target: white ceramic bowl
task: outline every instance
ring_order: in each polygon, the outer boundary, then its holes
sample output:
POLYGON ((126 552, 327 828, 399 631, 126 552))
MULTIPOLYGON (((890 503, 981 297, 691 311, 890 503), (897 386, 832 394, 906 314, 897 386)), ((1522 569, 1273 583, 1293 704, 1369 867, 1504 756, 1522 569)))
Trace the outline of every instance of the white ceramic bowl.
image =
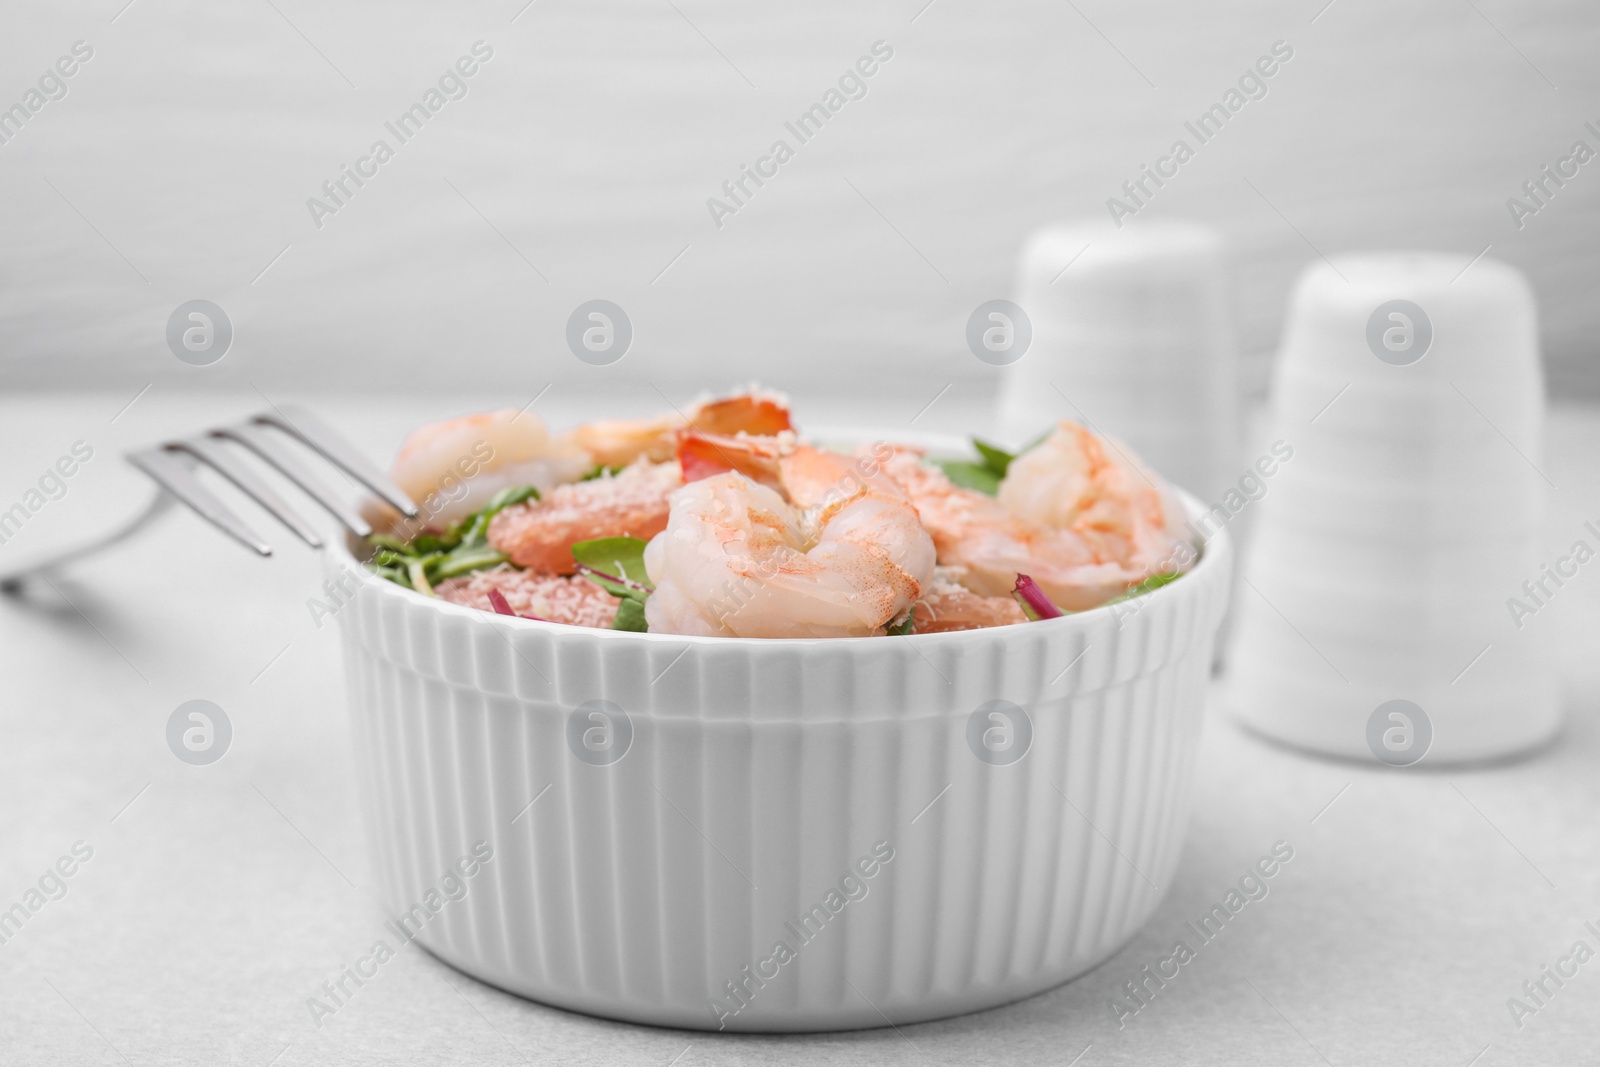
POLYGON ((1169 884, 1181 850, 1215 633, 1226 606, 1231 550, 1225 535, 1212 541, 1191 574, 1126 609, 1103 608, 1051 621, 971 632, 855 640, 751 640, 600 631, 497 616, 421 596, 364 573, 344 544, 329 551, 329 571, 359 573, 360 592, 340 611, 359 780, 391 928, 483 982, 556 1006, 627 1021, 703 1029, 786 1031, 857 1028, 930 1019, 1004 1004, 1072 979, 1115 953, 1151 915, 1169 884), (995 720, 984 705, 999 699, 1026 709, 995 720), (591 718, 597 700, 612 702, 608 720, 591 718))

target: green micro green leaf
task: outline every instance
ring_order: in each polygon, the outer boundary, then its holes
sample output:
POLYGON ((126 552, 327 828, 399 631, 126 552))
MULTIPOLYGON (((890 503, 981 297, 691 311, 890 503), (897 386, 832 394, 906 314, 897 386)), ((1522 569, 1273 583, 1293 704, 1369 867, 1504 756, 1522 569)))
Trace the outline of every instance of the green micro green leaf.
POLYGON ((1158 589, 1183 576, 1181 572, 1166 572, 1153 575, 1130 587, 1126 592, 1105 602, 1107 604, 1114 604, 1126 601, 1158 589))
POLYGON ((437 582, 479 570, 494 567, 508 561, 507 555, 486 547, 463 545, 438 559, 428 572, 431 580, 437 582))
POLYGON ((983 465, 1002 478, 1007 474, 1011 463, 1018 457, 1030 451, 1047 440, 1052 432, 1048 430, 1012 453, 976 437, 972 438, 973 445, 982 458, 983 465))
POLYGON ((483 507, 453 524, 445 538, 454 538, 451 547, 458 545, 476 546, 487 543, 487 530, 492 519, 505 508, 531 500, 540 500, 539 490, 533 486, 516 486, 503 489, 493 495, 483 507))
POLYGON ((607 574, 598 572, 581 564, 576 571, 579 575, 593 582, 615 597, 644 600, 650 592, 639 585, 623 580, 619 580, 607 574))
POLYGON ((944 460, 936 462, 953 484, 963 488, 971 489, 992 496, 997 493, 1000 477, 992 470, 985 465, 963 460, 944 460))
POLYGON ((427 563, 436 557, 410 559, 407 565, 407 572, 410 583, 413 589, 426 595, 434 595, 433 590, 426 573, 427 563))
POLYGON ((366 565, 370 571, 382 578, 408 589, 412 587, 405 566, 381 565, 375 561, 366 565))
POLYGON ((984 462, 981 464, 998 476, 1003 478, 1007 472, 1009 466, 1015 455, 976 437, 972 437, 972 443, 984 462))
POLYGON ((648 632, 644 608, 644 599, 626 595, 618 602, 618 607, 611 629, 638 632, 648 632))
POLYGON ((539 492, 534 486, 515 486, 500 490, 481 508, 457 521, 442 533, 423 531, 414 535, 409 541, 389 534, 376 533, 368 537, 368 544, 379 550, 374 560, 382 565, 409 565, 411 561, 450 555, 452 559, 431 572, 436 580, 504 562, 504 557, 485 562, 487 549, 487 529, 494 516, 507 507, 529 500, 539 500, 539 492))
MULTIPOLYGON (((608 537, 577 542, 572 547, 572 555, 577 563, 604 576, 626 579, 648 590, 652 588, 643 558, 647 541, 630 537, 608 537)), ((593 580, 600 580, 594 575, 589 575, 593 580)))
MULTIPOLYGON (((411 543, 389 535, 381 534, 373 534, 368 539, 368 543, 381 550, 387 550, 391 555, 409 558, 418 554, 411 543)), ((382 551, 377 554, 382 555, 382 551)))

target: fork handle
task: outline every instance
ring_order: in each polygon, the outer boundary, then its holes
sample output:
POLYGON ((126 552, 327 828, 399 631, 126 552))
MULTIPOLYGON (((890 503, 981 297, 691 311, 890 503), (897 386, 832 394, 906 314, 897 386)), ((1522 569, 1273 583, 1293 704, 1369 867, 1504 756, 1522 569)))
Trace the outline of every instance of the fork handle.
POLYGON ((0 575, 0 594, 14 595, 22 592, 30 580, 75 561, 101 552, 130 537, 153 523, 173 507, 175 500, 166 490, 160 488, 141 511, 125 523, 90 541, 73 548, 55 553, 0 575))

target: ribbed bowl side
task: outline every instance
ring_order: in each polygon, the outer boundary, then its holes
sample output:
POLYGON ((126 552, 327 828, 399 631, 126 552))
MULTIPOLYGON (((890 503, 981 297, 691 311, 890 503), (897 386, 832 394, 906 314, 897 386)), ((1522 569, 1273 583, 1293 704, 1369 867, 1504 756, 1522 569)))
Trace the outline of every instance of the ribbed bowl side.
POLYGON ((1009 629, 906 639, 803 642, 709 641, 564 628, 504 619, 421 598, 374 579, 342 614, 359 783, 390 918, 432 952, 484 981, 562 1007, 653 1024, 751 1030, 837 1029, 916 1021, 1004 1003, 1070 979, 1112 954, 1146 921, 1170 883, 1181 847, 1215 631, 1226 605, 1228 544, 1217 539, 1196 571, 1119 619, 1110 610, 1009 629), (632 734, 623 756, 607 765, 575 755, 571 720, 579 706, 598 699, 622 709, 632 734), (1023 707, 1032 738, 1023 752, 1014 716, 1010 763, 981 760, 969 741, 969 719, 996 698, 1023 707))

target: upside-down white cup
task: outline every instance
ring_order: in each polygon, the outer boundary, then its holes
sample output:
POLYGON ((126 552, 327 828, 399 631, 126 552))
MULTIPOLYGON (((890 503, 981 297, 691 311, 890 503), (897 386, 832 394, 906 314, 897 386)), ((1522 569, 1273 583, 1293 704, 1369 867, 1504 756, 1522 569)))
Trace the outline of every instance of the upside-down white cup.
POLYGON ((1016 283, 1017 301, 1032 322, 1032 344, 1021 360, 1005 368, 1000 400, 1000 424, 1016 444, 1069 417, 1123 440, 1174 484, 1211 501, 1237 476, 1236 345, 1223 243, 1213 230, 1195 224, 1140 220, 1109 236, 1101 224, 1062 225, 1035 231, 1021 255, 1016 283))
POLYGON ((1417 252, 1340 256, 1304 271, 1293 296, 1272 395, 1273 435, 1295 449, 1258 511, 1254 542, 1245 564, 1230 658, 1230 703, 1241 718, 1259 731, 1304 748, 1398 764, 1490 758, 1534 747, 1552 736, 1561 719, 1557 685, 1536 632, 1522 628, 1507 602, 1541 574, 1539 547, 1547 482, 1541 466, 1543 392, 1533 293, 1520 272, 1488 258, 1461 272, 1466 258, 1417 252))
POLYGON ((788 1031, 869 1027, 953 1015, 1019 999, 1077 976, 1118 951, 1150 916, 1170 884, 1181 853, 1215 632, 1226 606, 1231 547, 1224 536, 1210 541, 1193 572, 1135 603, 1007 628, 908 637, 820 640, 705 638, 586 629, 494 615, 419 595, 363 572, 345 544, 329 549, 329 570, 362 575, 360 591, 340 615, 361 795, 391 930, 489 984, 563 1008, 643 1023, 705 1029, 788 1031))

